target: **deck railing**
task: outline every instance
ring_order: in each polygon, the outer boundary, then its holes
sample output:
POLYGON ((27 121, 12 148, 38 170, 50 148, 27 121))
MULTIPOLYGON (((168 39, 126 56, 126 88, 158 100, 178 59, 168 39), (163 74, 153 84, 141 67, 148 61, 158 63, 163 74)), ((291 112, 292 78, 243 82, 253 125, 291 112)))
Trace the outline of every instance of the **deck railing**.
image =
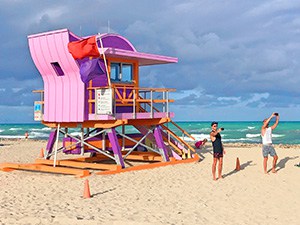
POLYGON ((126 106, 132 109, 133 118, 136 118, 136 113, 140 112, 140 106, 143 106, 146 112, 150 113, 152 119, 154 114, 157 110, 154 106, 161 105, 162 110, 159 111, 165 113, 169 116, 169 104, 175 101, 169 98, 169 93, 175 91, 175 89, 157 88, 146 88, 127 86, 115 86, 110 88, 106 87, 88 87, 89 93, 89 101, 88 99, 89 107, 89 114, 96 114, 97 110, 96 111, 97 105, 96 107, 97 102, 96 97, 97 99, 97 91, 111 90, 107 93, 112 95, 111 101, 111 107, 113 107, 111 114, 115 116, 117 112, 117 107, 122 107, 126 106))
MULTIPOLYGON (((155 112, 164 112, 169 118, 169 104, 175 101, 169 98, 169 93, 175 91, 175 89, 157 88, 144 88, 128 86, 115 86, 110 88, 106 87, 88 87, 89 95, 88 103, 89 109, 89 114, 96 114, 96 94, 97 90, 111 90, 111 102, 107 103, 113 107, 111 111, 111 115, 115 116, 117 111, 117 107, 127 106, 132 109, 133 118, 135 118, 137 113, 141 112, 139 107, 142 106, 150 114, 152 119, 155 112), (162 110, 158 110, 155 106, 160 107, 157 105, 161 105, 162 110)), ((39 114, 43 115, 44 107, 44 90, 34 90, 33 93, 40 93, 40 101, 35 101, 35 105, 41 105, 39 114)))
POLYGON ((35 90, 31 92, 36 93, 40 93, 40 99, 39 101, 35 101, 34 104, 34 119, 35 121, 39 121, 43 120, 44 108, 44 90, 35 90))

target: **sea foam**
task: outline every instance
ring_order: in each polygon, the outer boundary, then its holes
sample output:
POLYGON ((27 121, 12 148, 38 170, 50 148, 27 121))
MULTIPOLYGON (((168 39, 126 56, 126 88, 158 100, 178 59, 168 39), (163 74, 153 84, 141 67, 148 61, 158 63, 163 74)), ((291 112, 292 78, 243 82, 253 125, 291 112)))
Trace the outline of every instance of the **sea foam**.
POLYGON ((11 128, 8 130, 13 131, 22 130, 22 128, 11 128))
POLYGON ((246 134, 247 139, 248 138, 252 138, 259 137, 262 135, 260 134, 246 134))

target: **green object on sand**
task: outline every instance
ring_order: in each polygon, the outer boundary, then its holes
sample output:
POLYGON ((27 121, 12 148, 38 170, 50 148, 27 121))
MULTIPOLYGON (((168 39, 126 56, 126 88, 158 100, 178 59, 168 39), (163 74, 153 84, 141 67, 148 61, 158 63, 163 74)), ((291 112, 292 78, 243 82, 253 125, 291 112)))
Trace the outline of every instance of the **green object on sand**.
POLYGON ((299 164, 295 164, 296 167, 300 167, 300 162, 299 164))

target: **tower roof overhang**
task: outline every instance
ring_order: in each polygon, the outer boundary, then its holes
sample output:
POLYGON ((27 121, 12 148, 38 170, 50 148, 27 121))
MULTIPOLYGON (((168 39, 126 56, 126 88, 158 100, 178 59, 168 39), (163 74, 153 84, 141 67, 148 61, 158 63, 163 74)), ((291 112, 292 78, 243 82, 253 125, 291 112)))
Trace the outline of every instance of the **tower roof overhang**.
POLYGON ((108 57, 115 58, 132 60, 136 60, 138 61, 140 66, 156 65, 161 64, 176 63, 178 62, 178 58, 160 55, 146 53, 134 51, 130 51, 116 48, 105 48, 102 50, 99 49, 101 55, 104 51, 105 56, 108 57))

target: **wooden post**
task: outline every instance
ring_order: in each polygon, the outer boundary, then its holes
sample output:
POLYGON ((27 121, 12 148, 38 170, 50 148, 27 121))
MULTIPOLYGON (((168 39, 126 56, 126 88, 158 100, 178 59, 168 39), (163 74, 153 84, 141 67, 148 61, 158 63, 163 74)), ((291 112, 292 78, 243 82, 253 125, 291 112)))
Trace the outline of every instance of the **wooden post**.
POLYGON ((84 129, 82 125, 81 130, 81 138, 80 136, 81 140, 80 146, 81 148, 81 155, 84 155, 84 146, 83 142, 84 136, 84 129))
POLYGON ((150 93, 151 103, 151 109, 150 110, 151 114, 151 118, 153 118, 153 92, 151 89, 150 93))
MULTIPOLYGON (((125 138, 123 135, 122 140, 122 150, 125 150, 125 138)), ((122 134, 125 134, 125 125, 122 125, 122 134)))
POLYGON ((133 93, 133 119, 137 118, 136 117, 136 91, 134 88, 133 93))
POLYGON ((60 127, 60 123, 58 123, 57 132, 56 136, 55 149, 54 158, 54 162, 53 167, 57 166, 56 165, 57 155, 58 143, 59 135, 60 127))
MULTIPOLYGON (((101 37, 100 33, 98 33, 100 44, 102 52, 104 62, 107 76, 108 82, 108 86, 111 87, 110 75, 108 69, 108 67, 105 54, 104 52, 104 48, 101 37)), ((97 42, 97 36, 96 38, 96 44, 97 42)))

